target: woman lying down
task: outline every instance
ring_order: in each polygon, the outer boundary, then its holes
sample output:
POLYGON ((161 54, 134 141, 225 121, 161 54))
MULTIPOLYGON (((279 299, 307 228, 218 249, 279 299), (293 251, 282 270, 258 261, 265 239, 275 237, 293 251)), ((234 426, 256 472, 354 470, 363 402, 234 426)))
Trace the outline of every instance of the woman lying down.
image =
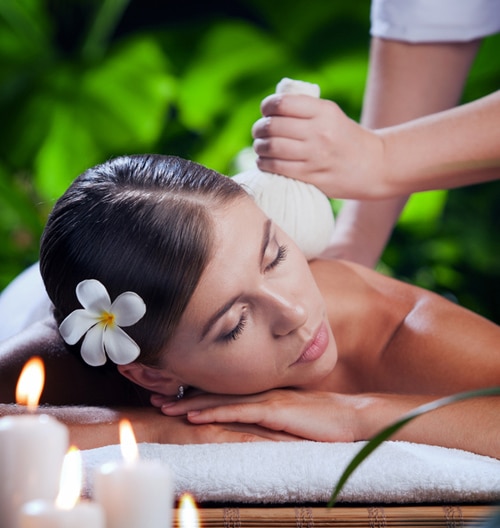
MULTIPOLYGON (((141 155, 118 158, 90 169, 77 178, 54 207, 41 241, 40 270, 55 314, 1 344, 0 369, 2 413, 19 412, 13 401, 18 374, 27 359, 34 353, 43 357, 47 373, 43 401, 51 405, 48 410, 69 424, 73 441, 83 449, 118 442, 117 422, 123 415, 132 420, 139 442, 184 443, 308 439, 327 442, 365 440, 409 410, 447 394, 500 384, 500 327, 432 293, 398 281, 350 262, 313 260, 309 264, 291 239, 267 218, 239 184, 198 164, 171 156, 141 155)), ((491 397, 465 401, 432 412, 400 430, 396 439, 452 447, 500 458, 499 398, 491 397)))

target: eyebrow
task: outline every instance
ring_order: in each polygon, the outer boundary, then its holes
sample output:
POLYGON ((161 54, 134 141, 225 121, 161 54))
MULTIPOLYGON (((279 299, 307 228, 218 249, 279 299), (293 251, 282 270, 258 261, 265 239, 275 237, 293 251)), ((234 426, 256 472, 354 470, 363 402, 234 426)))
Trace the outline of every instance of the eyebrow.
MULTIPOLYGON (((219 319, 226 313, 227 313, 237 300, 239 298, 239 294, 231 299, 221 307, 212 315, 204 326, 201 333, 200 340, 203 340, 210 329, 216 322, 219 319)), ((264 230, 261 244, 260 253, 260 264, 263 261, 266 249, 269 243, 271 230, 272 221, 269 218, 264 225, 264 230)))

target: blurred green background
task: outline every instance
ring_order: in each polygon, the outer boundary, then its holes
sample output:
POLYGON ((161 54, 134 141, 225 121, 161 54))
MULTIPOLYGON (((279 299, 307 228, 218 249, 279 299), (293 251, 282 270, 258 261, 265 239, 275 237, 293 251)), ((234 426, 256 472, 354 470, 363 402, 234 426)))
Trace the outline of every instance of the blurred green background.
MULTIPOLYGON (((251 145, 250 127, 259 116, 259 102, 272 91, 283 76, 319 83, 323 97, 336 100, 351 118, 359 118, 367 69, 369 36, 369 0, 294 0, 171 1, 164 0, 0 0, 0 291, 25 267, 37 260, 39 238, 52 203, 83 169, 118 154, 142 152, 170 153, 193 159, 229 175, 234 171, 234 158, 241 149, 251 145)), ((414 195, 396 228, 381 262, 381 271, 440 293, 500 323, 500 182, 449 191, 414 195)), ((466 102, 498 89, 500 84, 499 35, 484 41, 463 95, 466 102)))

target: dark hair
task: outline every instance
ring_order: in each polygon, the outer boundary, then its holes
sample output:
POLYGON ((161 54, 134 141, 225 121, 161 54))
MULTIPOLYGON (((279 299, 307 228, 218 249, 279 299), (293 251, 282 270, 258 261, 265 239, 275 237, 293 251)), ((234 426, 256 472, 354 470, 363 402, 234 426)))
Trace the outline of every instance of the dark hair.
POLYGON ((148 307, 145 316, 137 323, 125 330, 142 348, 138 360, 145 364, 155 365, 161 352, 171 337, 195 289, 212 251, 213 229, 210 208, 221 206, 247 194, 240 186, 229 178, 196 163, 172 156, 150 155, 122 156, 89 169, 77 178, 58 201, 50 215, 41 240, 40 268, 47 291, 55 307, 55 316, 58 324, 72 311, 80 307, 75 292, 77 284, 84 279, 97 279, 106 287, 112 300, 125 291, 133 291, 142 297, 148 307))

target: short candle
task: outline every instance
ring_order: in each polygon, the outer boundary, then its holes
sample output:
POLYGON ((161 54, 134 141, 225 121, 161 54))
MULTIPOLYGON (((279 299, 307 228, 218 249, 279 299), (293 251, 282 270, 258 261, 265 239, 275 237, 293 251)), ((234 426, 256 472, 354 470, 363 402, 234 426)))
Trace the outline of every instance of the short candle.
POLYGON ((137 446, 129 422, 124 420, 120 425, 120 436, 123 455, 125 460, 121 462, 111 462, 103 465, 96 471, 94 481, 94 497, 104 509, 108 528, 166 528, 171 526, 174 497, 174 489, 170 472, 166 466, 156 461, 145 461, 138 458, 137 446))
POLYGON ((82 480, 82 466, 80 452, 75 448, 71 448, 65 458, 61 474, 59 493, 55 501, 37 500, 26 503, 21 509, 19 519, 19 528, 105 528, 105 519, 103 510, 98 504, 87 501, 79 502, 82 480))
POLYGON ((67 510, 59 509, 52 502, 45 500, 36 500, 26 504, 21 508, 19 522, 19 528, 105 528, 105 520, 103 511, 97 504, 89 502, 79 502, 74 508, 67 510))

